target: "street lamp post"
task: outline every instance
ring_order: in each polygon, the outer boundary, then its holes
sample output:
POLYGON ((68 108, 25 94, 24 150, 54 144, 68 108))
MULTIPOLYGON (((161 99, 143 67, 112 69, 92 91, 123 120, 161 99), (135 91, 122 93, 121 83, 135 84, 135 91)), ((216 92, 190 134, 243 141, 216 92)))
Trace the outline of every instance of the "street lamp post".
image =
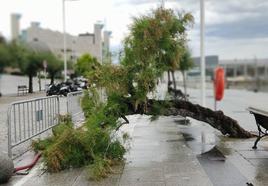
POLYGON ((67 61, 66 46, 66 26, 65 11, 65 1, 79 1, 77 0, 62 0, 62 15, 63 13, 62 17, 63 21, 62 19, 63 23, 63 45, 64 61, 64 79, 66 82, 67 78, 67 61))
POLYGON ((206 75, 205 71, 206 67, 205 60, 205 46, 204 42, 205 34, 205 9, 204 11, 205 4, 204 0, 200 0, 200 49, 201 71, 201 102, 202 106, 206 106, 206 86, 206 75))
POLYGON ((63 45, 64 61, 64 79, 66 82, 67 78, 67 63, 66 48, 66 38, 65 25, 66 27, 65 22, 65 0, 62 0, 62 5, 63 21, 63 45))

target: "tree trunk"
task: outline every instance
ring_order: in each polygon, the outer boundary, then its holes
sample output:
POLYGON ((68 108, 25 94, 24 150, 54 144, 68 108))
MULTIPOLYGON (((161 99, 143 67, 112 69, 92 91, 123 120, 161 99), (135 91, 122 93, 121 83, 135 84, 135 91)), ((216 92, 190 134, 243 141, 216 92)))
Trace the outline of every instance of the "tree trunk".
POLYGON ((41 91, 41 75, 39 71, 38 76, 38 81, 39 87, 39 91, 41 91))
POLYGON ((182 71, 183 81, 184 91, 184 95, 187 96, 187 92, 186 81, 186 75, 184 70, 182 71))
POLYGON ((168 71, 168 90, 170 88, 171 82, 170 71, 168 69, 167 73, 168 71))
POLYGON ((177 115, 185 117, 190 117, 197 120, 202 121, 210 125, 214 128, 220 131, 223 135, 227 135, 231 137, 240 138, 249 138, 255 136, 241 127, 240 127, 237 121, 227 116, 221 111, 214 111, 208 108, 203 107, 197 104, 192 104, 191 102, 182 100, 156 100, 150 99, 147 101, 146 110, 144 110, 144 105, 141 105, 136 109, 132 106, 130 98, 123 101, 127 104, 129 109, 127 114, 131 115, 134 114, 158 115, 169 116, 173 116, 177 115))
POLYGON ((173 70, 171 71, 172 75, 173 82, 174 90, 177 90, 176 83, 175 74, 173 70))
POLYGON ((51 79, 50 84, 54 84, 54 75, 51 75, 51 79))
POLYGON ((33 93, 33 76, 31 75, 27 76, 29 77, 29 88, 28 93, 33 93))

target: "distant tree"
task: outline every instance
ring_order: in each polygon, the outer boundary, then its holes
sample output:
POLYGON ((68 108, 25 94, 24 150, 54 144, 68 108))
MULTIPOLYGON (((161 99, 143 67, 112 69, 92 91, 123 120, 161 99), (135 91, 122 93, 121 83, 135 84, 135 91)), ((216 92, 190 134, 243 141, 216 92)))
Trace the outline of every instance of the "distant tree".
POLYGON ((2 44, 6 44, 6 39, 2 36, 0 34, 0 43, 2 44))
POLYGON ((49 52, 44 52, 46 53, 42 53, 40 57, 41 57, 42 64, 44 61, 44 59, 47 63, 47 71, 49 75, 51 82, 50 80, 50 84, 53 84, 56 76, 60 76, 61 71, 62 73, 63 67, 63 61, 59 60, 53 53, 49 52))
POLYGON ((194 66, 193 59, 191 58, 191 54, 189 50, 190 49, 186 49, 186 50, 181 59, 179 66, 179 70, 181 71, 183 78, 184 94, 187 95, 187 91, 186 76, 186 71, 190 69, 194 66))
POLYGON ((23 65, 22 72, 27 75, 29 79, 29 93, 33 93, 33 77, 37 75, 37 72, 41 70, 42 69, 42 65, 43 59, 41 54, 35 52, 29 51, 28 56, 27 54, 27 59, 23 65))
POLYGON ((9 65, 11 60, 10 59, 10 54, 8 48, 8 46, 4 43, 0 42, 0 73, 3 72, 4 67, 8 66, 9 65))
POLYGON ((76 62, 74 69, 75 67, 75 72, 76 74, 82 76, 80 75, 85 76, 93 70, 96 70, 100 64, 95 57, 93 57, 89 54, 84 54, 84 55, 80 57, 77 61, 77 64, 76 62))
POLYGON ((27 75, 29 79, 28 87, 29 89, 29 93, 33 93, 33 77, 37 75, 37 72, 41 70, 42 68, 42 63, 43 59, 42 55, 38 52, 34 51, 28 47, 23 43, 11 42, 9 47, 11 55, 11 58, 13 65, 19 68, 22 74, 27 75))
POLYGON ((18 68, 22 71, 20 72, 23 73, 23 71, 24 67, 23 67, 27 60, 27 57, 29 53, 29 49, 23 44, 17 43, 13 41, 8 44, 8 48, 10 56, 10 63, 9 65, 13 67, 18 68))

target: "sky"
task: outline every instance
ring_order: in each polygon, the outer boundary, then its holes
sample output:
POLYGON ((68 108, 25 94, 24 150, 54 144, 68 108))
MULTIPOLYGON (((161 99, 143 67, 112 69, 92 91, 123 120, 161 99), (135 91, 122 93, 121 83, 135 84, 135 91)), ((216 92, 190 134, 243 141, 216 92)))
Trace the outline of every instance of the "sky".
MULTIPOLYGON (((258 58, 268 58, 268 0, 205 0, 206 33, 205 46, 205 51, 206 55, 218 55, 220 59, 231 59, 258 58)), ((141 15, 160 5, 161 0, 69 0, 65 0, 66 14, 66 31, 71 34, 76 35, 87 32, 93 32, 93 24, 100 21, 106 24, 104 29, 112 31, 111 48, 116 52, 122 45, 122 41, 128 32, 128 28, 132 21, 133 17, 141 15)), ((41 27, 55 30, 62 31, 62 0, 0 0, 0 33, 10 39, 10 13, 19 13, 22 15, 21 20, 21 29, 27 28, 33 20, 41 23, 41 27)), ((189 44, 193 56, 199 56, 200 52, 200 30, 199 26, 200 20, 200 0, 165 0, 165 8, 171 8, 176 11, 190 12, 194 15, 195 21, 194 27, 190 29, 188 34, 189 44)))

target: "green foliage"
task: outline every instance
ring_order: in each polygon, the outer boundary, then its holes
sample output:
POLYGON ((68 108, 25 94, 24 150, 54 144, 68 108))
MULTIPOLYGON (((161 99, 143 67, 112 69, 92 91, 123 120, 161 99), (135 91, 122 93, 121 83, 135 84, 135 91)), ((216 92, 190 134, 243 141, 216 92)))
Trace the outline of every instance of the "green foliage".
POLYGON ((11 60, 11 57, 7 47, 5 43, 0 43, 0 72, 2 72, 4 68, 5 67, 9 65, 11 60))
POLYGON ((103 157, 96 157, 95 162, 92 164, 88 166, 88 174, 90 179, 95 180, 100 180, 101 178, 105 178, 111 171, 110 162, 106 159, 101 158, 103 157))
POLYGON ((28 59, 27 60, 29 53, 29 49, 26 48, 25 45, 13 41, 7 45, 11 59, 10 59, 11 61, 9 65, 13 67, 19 68, 23 74, 25 68, 24 66, 28 59))
POLYGON ((119 125, 118 120, 120 114, 117 110, 119 107, 111 102, 105 104, 100 102, 95 89, 92 89, 86 93, 83 99, 83 108, 86 114, 86 121, 83 127, 76 129, 73 128, 69 119, 64 119, 62 123, 53 128, 53 135, 46 139, 33 142, 34 151, 42 151, 44 156, 44 161, 50 172, 57 172, 66 168, 88 166, 90 175, 91 178, 96 179, 105 176, 109 173, 110 166, 113 162, 122 161, 126 150, 122 143, 112 134, 117 126, 119 125))
POLYGON ((134 18, 134 22, 130 27, 130 33, 124 42, 124 52, 121 64, 127 69, 129 90, 133 90, 130 93, 136 108, 141 104, 146 103, 147 94, 150 92, 155 90, 157 78, 161 77, 164 71, 178 68, 180 62, 185 50, 186 42, 186 33, 187 27, 191 26, 194 17, 189 13, 176 15, 173 10, 161 7, 152 11, 150 14, 136 18, 134 18))
POLYGON ((91 56, 90 54, 84 54, 84 55, 80 57, 77 61, 77 64, 76 62, 74 69, 75 67, 75 72, 76 74, 82 76, 80 75, 86 76, 88 72, 89 73, 90 73, 98 68, 100 64, 98 62, 96 58, 91 56))
POLYGON ((95 113, 101 105, 100 98, 100 97, 96 89, 91 87, 89 90, 84 92, 84 95, 82 99, 82 105, 81 103, 82 109, 83 111, 86 118, 87 118, 95 113))
POLYGON ((194 65, 193 58, 192 60, 191 54, 188 48, 184 53, 181 59, 179 66, 179 70, 182 71, 186 71, 192 68, 194 65))
POLYGON ((29 76, 29 80, 30 79, 34 76, 36 76, 38 71, 43 70, 43 61, 46 60, 48 65, 47 71, 49 74, 51 78, 52 82, 53 82, 55 76, 60 75, 60 73, 63 68, 63 62, 58 59, 55 55, 50 52, 35 51, 24 43, 12 41, 13 42, 8 43, 4 40, 0 38, 0 72, 2 71, 4 67, 9 66, 15 68, 19 68, 22 74, 29 76))
POLYGON ((55 76, 56 77, 60 77, 61 73, 61 72, 63 69, 63 61, 59 60, 53 53, 49 52, 43 52, 45 53, 40 53, 40 58, 42 62, 45 61, 47 62, 47 71, 51 79, 51 84, 54 83, 55 76))
POLYGON ((123 147, 120 141, 116 140, 117 141, 112 142, 107 150, 107 156, 109 159, 113 159, 117 160, 116 159, 120 160, 124 158, 123 157, 126 152, 126 151, 125 147, 123 147))

